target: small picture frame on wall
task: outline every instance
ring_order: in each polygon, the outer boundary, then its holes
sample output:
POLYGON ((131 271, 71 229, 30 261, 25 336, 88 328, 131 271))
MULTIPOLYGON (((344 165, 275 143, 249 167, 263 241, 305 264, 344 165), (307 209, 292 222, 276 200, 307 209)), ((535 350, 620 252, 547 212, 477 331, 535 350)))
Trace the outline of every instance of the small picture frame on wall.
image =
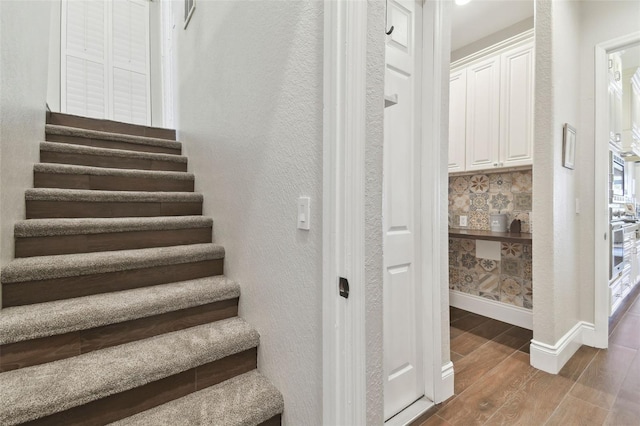
POLYGON ((575 166, 576 134, 576 129, 567 123, 565 123, 563 127, 563 150, 562 163, 563 167, 574 170, 575 166))
POLYGON ((195 9, 195 0, 184 0, 184 29, 186 29, 195 9))

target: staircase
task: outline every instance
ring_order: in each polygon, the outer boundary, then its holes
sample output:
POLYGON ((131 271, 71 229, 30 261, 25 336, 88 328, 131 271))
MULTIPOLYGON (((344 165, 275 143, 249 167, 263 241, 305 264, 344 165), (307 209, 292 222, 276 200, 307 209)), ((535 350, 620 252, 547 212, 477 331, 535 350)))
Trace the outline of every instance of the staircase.
POLYGON ((279 425, 284 404, 281 394, 257 370, 258 331, 237 316, 240 287, 223 276, 224 248, 212 243, 212 219, 202 216, 202 195, 194 192, 194 176, 187 172, 187 158, 181 155, 181 144, 175 141, 175 131, 53 113, 48 119, 45 142, 40 143, 41 163, 34 166, 34 188, 26 191, 26 219, 15 225, 15 259, 1 270, 3 308, 0 312, 0 425, 63 425, 108 424, 135 425, 279 425))

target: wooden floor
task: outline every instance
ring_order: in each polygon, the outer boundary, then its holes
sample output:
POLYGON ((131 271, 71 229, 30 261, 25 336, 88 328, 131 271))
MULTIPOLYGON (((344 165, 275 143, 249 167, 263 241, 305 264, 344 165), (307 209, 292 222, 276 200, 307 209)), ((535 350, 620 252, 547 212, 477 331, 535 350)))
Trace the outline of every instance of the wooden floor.
POLYGON ((472 425, 606 425, 626 426, 640 425, 640 298, 636 292, 610 325, 609 350, 603 350, 582 346, 557 376, 532 368, 529 363, 529 341, 533 335, 530 331, 451 307, 451 355, 455 371, 455 396, 435 407, 413 424, 423 426, 472 425))

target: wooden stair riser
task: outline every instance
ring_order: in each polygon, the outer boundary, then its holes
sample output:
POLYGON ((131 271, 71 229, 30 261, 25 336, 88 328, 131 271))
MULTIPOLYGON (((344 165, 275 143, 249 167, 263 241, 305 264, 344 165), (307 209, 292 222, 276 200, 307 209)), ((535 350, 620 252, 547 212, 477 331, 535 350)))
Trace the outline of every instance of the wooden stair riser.
POLYGON ((76 174, 62 174, 56 173, 34 172, 34 188, 52 188, 73 189, 96 190, 119 191, 147 191, 170 192, 194 192, 194 181, 179 179, 131 177, 102 175, 76 174))
POLYGON ((99 218, 177 216, 202 215, 202 202, 112 202, 68 201, 26 200, 26 219, 60 218, 99 218))
POLYGON ((65 135, 47 134, 46 137, 46 141, 72 144, 102 148, 115 149, 142 152, 147 152, 180 155, 182 150, 177 148, 140 144, 138 144, 131 142, 112 140, 65 135))
POLYGON ((33 421, 23 424, 32 426, 49 425, 63 425, 67 426, 95 424, 105 424, 119 420, 217 384, 236 376, 250 371, 257 368, 257 349, 253 348, 237 354, 231 355, 221 359, 124 392, 119 393, 33 421))
POLYGON ((172 171, 187 172, 187 163, 158 160, 156 159, 146 159, 123 157, 116 157, 105 155, 93 155, 74 153, 47 151, 40 150, 40 162, 45 163, 50 163, 78 165, 109 168, 130 169, 161 171, 172 171))
POLYGON ((16 283, 4 283, 2 287, 2 301, 3 307, 17 306, 51 301, 144 287, 201 278, 223 274, 223 259, 214 259, 197 262, 187 263, 96 274, 32 281, 16 283))
POLYGON ((217 302, 109 325, 57 335, 8 344, 0 345, 0 372, 8 371, 62 359, 121 344, 216 321, 237 316, 238 306, 238 298, 217 302))
POLYGON ((51 124, 100 131, 126 134, 136 136, 141 136, 171 140, 176 140, 176 132, 172 129, 165 129, 118 122, 107 120, 89 118, 53 112, 47 115, 47 124, 51 124))
POLYGON ((212 227, 197 228, 166 230, 136 231, 93 234, 65 235, 41 237, 15 238, 15 258, 54 255, 135 249, 206 243, 212 243, 212 227))

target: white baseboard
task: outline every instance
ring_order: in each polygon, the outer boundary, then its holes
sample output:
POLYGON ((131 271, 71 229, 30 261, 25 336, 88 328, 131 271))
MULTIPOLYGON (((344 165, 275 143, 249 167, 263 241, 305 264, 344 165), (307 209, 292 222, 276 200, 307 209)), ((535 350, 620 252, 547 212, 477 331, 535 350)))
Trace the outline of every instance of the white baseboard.
POLYGON ((532 366, 539 369, 552 374, 557 374, 569 359, 573 356, 580 346, 584 345, 593 346, 595 338, 595 328, 593 324, 581 321, 573 327, 553 345, 546 344, 535 340, 531 340, 530 353, 530 361, 532 366))
POLYGON ((531 310, 514 306, 477 296, 471 295, 454 290, 449 290, 449 302, 451 306, 511 324, 531 330, 533 329, 533 315, 531 310))
POLYGON ((444 401, 454 395, 454 365, 450 360, 448 363, 442 366, 442 382, 439 394, 434 398, 436 399, 435 403, 439 403, 444 401))

